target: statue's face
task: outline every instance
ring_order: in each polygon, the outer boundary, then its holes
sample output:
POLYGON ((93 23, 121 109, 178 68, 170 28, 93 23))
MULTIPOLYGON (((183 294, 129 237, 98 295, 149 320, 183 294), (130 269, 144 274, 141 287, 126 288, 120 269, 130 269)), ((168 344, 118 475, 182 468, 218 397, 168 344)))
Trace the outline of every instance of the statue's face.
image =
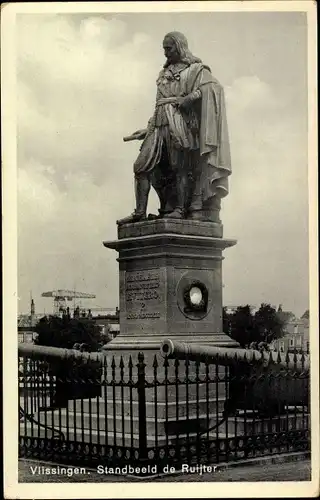
POLYGON ((166 37, 163 42, 163 46, 165 57, 167 58, 168 62, 172 64, 177 63, 180 59, 180 55, 178 51, 175 43, 172 39, 168 37, 169 38, 166 37))

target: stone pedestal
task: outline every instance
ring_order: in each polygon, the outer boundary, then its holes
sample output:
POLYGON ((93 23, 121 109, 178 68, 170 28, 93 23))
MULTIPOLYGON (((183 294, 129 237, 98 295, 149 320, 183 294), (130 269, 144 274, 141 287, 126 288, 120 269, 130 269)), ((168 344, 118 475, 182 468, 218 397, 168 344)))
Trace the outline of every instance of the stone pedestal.
MULTIPOLYGON (((205 378, 205 366, 201 367, 202 382, 196 387, 177 383, 177 369, 172 361, 166 371, 159 350, 162 341, 167 338, 196 344, 234 347, 239 345, 222 331, 222 270, 223 250, 236 244, 235 240, 223 239, 222 234, 222 225, 217 223, 182 220, 161 219, 123 225, 118 228, 118 241, 104 241, 104 246, 118 251, 120 290, 120 334, 103 348, 114 358, 117 367, 123 362, 127 367, 130 355, 135 367, 139 351, 143 351, 146 381, 156 386, 145 388, 147 438, 148 446, 155 442, 173 442, 186 433, 194 433, 209 427, 221 417, 226 395, 225 383, 210 384, 209 393, 205 378), (157 359, 157 380, 171 380, 172 385, 156 384, 154 371, 155 355, 157 359), (192 299, 194 292, 198 299, 194 303, 192 299)), ((180 362, 178 380, 186 380, 185 362, 180 362)), ((196 367, 191 363, 188 374, 195 373, 196 367)), ((124 416, 119 412, 116 418, 122 421, 124 416)), ((136 413, 136 432, 139 419, 136 413)), ((218 366, 219 372, 226 369, 218 366)), ((212 365, 209 370, 217 370, 212 365)))
POLYGON ((120 276, 120 334, 107 345, 107 349, 151 349, 158 350, 163 339, 170 338, 182 341, 221 346, 233 346, 238 345, 222 332, 222 250, 235 245, 236 241, 222 238, 222 224, 183 220, 160 219, 155 221, 147 221, 120 226, 118 230, 118 241, 104 241, 104 246, 116 250, 119 255, 118 259, 120 276), (193 304, 190 297, 191 289, 202 296, 201 304, 193 304))

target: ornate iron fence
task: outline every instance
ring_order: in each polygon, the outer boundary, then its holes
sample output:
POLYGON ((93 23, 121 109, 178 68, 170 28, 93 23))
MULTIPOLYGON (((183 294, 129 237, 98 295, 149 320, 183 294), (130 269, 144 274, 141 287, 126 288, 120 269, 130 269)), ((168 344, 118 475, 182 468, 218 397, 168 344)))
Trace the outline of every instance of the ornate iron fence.
POLYGON ((72 464, 109 467, 145 467, 147 471, 160 472, 166 467, 183 467, 196 466, 309 449, 310 443, 309 392, 309 370, 287 368, 270 357, 270 363, 265 363, 256 371, 249 362, 246 368, 238 362, 230 364, 208 361, 173 360, 149 353, 139 353, 137 357, 129 353, 117 356, 78 354, 72 351, 21 346, 19 350, 19 451, 21 456, 72 464))

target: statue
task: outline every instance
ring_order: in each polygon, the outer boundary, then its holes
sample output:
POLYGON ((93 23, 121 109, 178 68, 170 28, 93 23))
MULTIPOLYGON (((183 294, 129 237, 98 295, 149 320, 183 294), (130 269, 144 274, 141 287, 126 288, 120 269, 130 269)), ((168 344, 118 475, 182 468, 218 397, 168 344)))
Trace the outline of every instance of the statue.
POLYGON ((139 130, 123 140, 143 140, 140 151, 134 165, 136 208, 131 215, 116 222, 120 224, 140 221, 147 218, 147 205, 150 186, 154 187, 160 200, 159 217, 179 219, 207 220, 220 223, 219 215, 221 199, 228 194, 228 177, 231 173, 231 164, 229 142, 223 88, 212 75, 209 67, 203 64, 201 60, 190 52, 186 37, 177 31, 166 35, 163 42, 164 53, 167 60, 157 79, 157 94, 154 114, 149 121, 146 129, 139 130))

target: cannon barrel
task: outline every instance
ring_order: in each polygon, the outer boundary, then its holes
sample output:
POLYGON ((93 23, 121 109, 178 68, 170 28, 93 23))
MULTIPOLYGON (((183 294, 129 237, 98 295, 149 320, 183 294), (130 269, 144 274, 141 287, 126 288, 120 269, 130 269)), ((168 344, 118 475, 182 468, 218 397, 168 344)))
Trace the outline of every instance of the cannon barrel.
POLYGON ((89 362, 102 363, 106 355, 101 353, 97 353, 79 352, 78 350, 72 349, 61 348, 48 346, 40 346, 29 343, 19 343, 18 346, 18 355, 25 357, 29 356, 34 359, 49 359, 58 361, 59 360, 65 360, 69 358, 75 359, 80 361, 89 362))
MULTIPOLYGON (((22 357, 40 361, 39 364, 31 365, 31 370, 39 377, 38 381, 35 385, 34 390, 42 391, 41 385, 44 373, 51 374, 55 380, 49 390, 51 405, 55 408, 66 408, 69 400, 101 396, 102 392, 101 383, 104 355, 100 353, 92 353, 82 352, 72 349, 68 349, 46 346, 39 346, 28 343, 22 343, 18 345, 18 354, 22 357), (41 362, 45 362, 45 367, 41 362)), ((29 368, 22 366, 21 367, 22 373, 29 368)))
POLYGON ((277 352, 261 352, 257 350, 237 348, 227 348, 180 343, 168 339, 161 344, 161 353, 163 357, 202 362, 218 365, 226 366, 229 374, 225 374, 222 383, 228 383, 228 397, 225 403, 225 410, 229 412, 241 409, 258 411, 260 415, 278 415, 289 406, 308 406, 309 388, 309 356, 302 354, 284 354, 277 352))
POLYGON ((233 348, 226 348, 192 344, 177 342, 170 339, 167 339, 162 342, 160 349, 161 355, 168 358, 175 358, 183 360, 187 358, 191 361, 198 361, 207 362, 210 364, 217 364, 225 366, 229 366, 236 363, 266 365, 273 363, 280 367, 299 373, 309 372, 310 364, 309 355, 293 353, 295 354, 275 352, 261 352, 253 349, 233 348))

